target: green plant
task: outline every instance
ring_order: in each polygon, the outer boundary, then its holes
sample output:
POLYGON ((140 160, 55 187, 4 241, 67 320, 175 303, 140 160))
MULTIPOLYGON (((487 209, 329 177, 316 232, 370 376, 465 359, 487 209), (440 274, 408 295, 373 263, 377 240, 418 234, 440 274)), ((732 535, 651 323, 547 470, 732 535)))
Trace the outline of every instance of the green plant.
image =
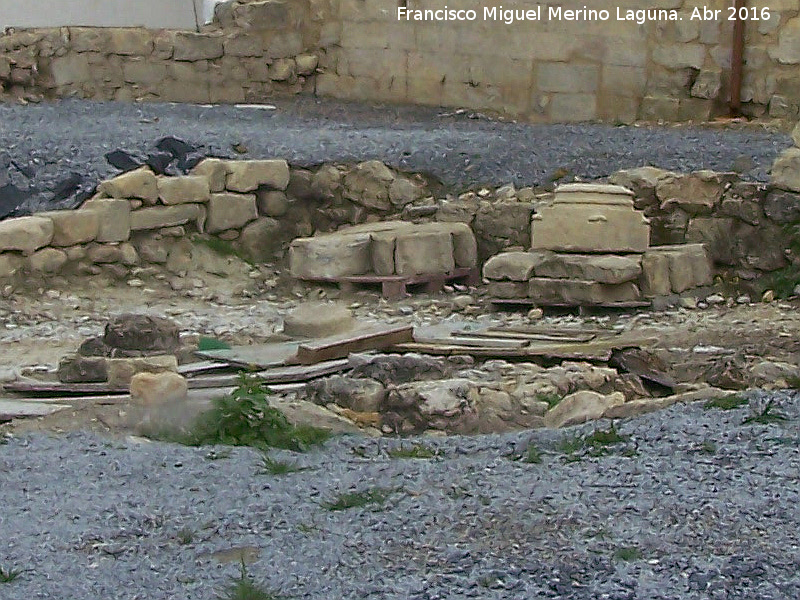
POLYGON ((536 443, 530 442, 521 458, 521 461, 526 463, 533 464, 542 464, 542 454, 536 443))
POLYGON ((373 488, 373 489, 357 492, 347 492, 340 494, 332 501, 323 503, 322 506, 328 510, 333 511, 338 511, 371 505, 375 505, 378 509, 382 507, 391 494, 397 490, 386 488, 373 488))
POLYGON ((176 534, 176 538, 181 545, 187 545, 191 544, 194 540, 194 532, 191 528, 185 527, 179 530, 176 534))
MULTIPOLYGON (((596 429, 591 433, 585 436, 568 436, 562 439, 558 446, 558 450, 565 455, 566 462, 573 462, 581 460, 584 456, 595 457, 605 456, 612 453, 611 447, 627 442, 629 438, 620 434, 612 421, 608 430, 596 429)), ((626 457, 631 457, 637 454, 636 448, 631 447, 619 448, 616 454, 626 457)))
POLYGON ((269 455, 264 454, 261 459, 261 463, 257 474, 265 475, 267 474, 274 475, 282 475, 305 470, 305 468, 288 462, 272 459, 269 455))
POLYGON ((283 413, 269 404, 268 398, 269 392, 258 379, 241 372, 239 384, 230 394, 214 400, 212 409, 200 415, 186 433, 163 433, 158 437, 192 446, 219 444, 238 446, 249 446, 264 450, 273 447, 305 452, 311 446, 324 443, 330 436, 330 431, 306 425, 292 425, 283 413))
POLYGON ((224 592, 218 596, 218 600, 279 600, 279 596, 266 590, 257 584, 248 573, 243 560, 240 565, 240 573, 239 577, 233 577, 231 582, 224 592))
POLYGON ((625 561, 631 561, 638 560, 642 558, 642 552, 636 547, 634 546, 618 547, 614 552, 614 558, 618 560, 625 561))
POLYGON ((430 448, 421 444, 416 444, 410 447, 401 447, 388 450, 387 453, 391 458, 406 459, 431 459, 440 456, 440 452, 430 448))
POLYGON ((715 454, 717 450, 717 446, 713 441, 709 440, 704 440, 700 445, 698 449, 700 453, 711 455, 715 454))
POLYGON ((232 452, 228 449, 220 450, 221 451, 213 450, 209 451, 205 456, 206 460, 216 461, 217 460, 222 460, 230 458, 232 452))
POLYGON ((757 423, 760 424, 768 424, 786 421, 788 418, 785 414, 775 409, 774 399, 770 399, 759 412, 749 416, 743 420, 743 424, 757 423))
POLYGON ((744 396, 737 394, 732 394, 707 401, 704 405, 704 409, 711 409, 732 410, 743 406, 749 403, 749 400, 744 396))
POLYGON ((25 571, 23 570, 11 568, 0 566, 0 583, 10 583, 14 581, 20 577, 25 571))
POLYGON ((800 376, 787 376, 786 380, 788 388, 794 390, 800 390, 800 376))
POLYGON ((559 404, 564 397, 555 393, 540 393, 535 396, 537 401, 547 403, 549 408, 552 408, 559 404))

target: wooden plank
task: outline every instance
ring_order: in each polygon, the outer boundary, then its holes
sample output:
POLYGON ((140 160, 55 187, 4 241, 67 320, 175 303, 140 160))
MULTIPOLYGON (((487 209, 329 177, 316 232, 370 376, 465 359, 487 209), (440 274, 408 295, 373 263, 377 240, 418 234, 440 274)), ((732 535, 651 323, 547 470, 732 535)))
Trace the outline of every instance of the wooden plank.
MULTIPOLYGON (((304 382, 316 378, 343 371, 349 369, 349 361, 345 359, 328 361, 309 366, 304 365, 276 368, 252 373, 252 376, 257 378, 266 384, 298 382, 304 382)), ((189 389, 204 389, 212 387, 222 387, 237 386, 239 378, 238 374, 210 376, 197 377, 188 381, 189 389)))
POLYGON ((350 353, 368 350, 380 350, 399 344, 413 341, 414 327, 406 325, 385 327, 377 326, 362 329, 358 331, 302 343, 297 350, 297 354, 294 360, 296 364, 307 365, 347 357, 350 353))
POLYGON ((485 339, 507 339, 533 341, 576 342, 574 343, 589 342, 597 336, 593 334, 567 335, 559 335, 528 333, 519 333, 511 331, 496 330, 470 331, 455 331, 451 332, 451 337, 459 336, 461 337, 485 339))
POLYGON ((526 325, 518 325, 514 326, 490 327, 484 330, 490 333, 501 332, 507 332, 530 335, 542 335, 572 337, 572 336, 605 335, 617 335, 619 331, 612 329, 580 326, 576 327, 569 326, 565 327, 556 327, 540 325, 524 326, 526 325))
POLYGON ((3 385, 3 389, 7 392, 21 393, 39 396, 60 396, 64 397, 128 394, 130 390, 126 387, 112 387, 105 383, 71 383, 49 382, 37 382, 28 380, 24 381, 10 382, 3 385))
POLYGON ((238 346, 227 349, 194 352, 198 356, 208 359, 254 370, 264 369, 272 367, 286 366, 296 354, 300 342, 280 342, 245 346, 238 346))
POLYGON ((191 363, 178 366, 177 372, 182 375, 188 378, 197 375, 221 371, 230 370, 231 366, 228 362, 224 362, 208 360, 199 362, 191 363))

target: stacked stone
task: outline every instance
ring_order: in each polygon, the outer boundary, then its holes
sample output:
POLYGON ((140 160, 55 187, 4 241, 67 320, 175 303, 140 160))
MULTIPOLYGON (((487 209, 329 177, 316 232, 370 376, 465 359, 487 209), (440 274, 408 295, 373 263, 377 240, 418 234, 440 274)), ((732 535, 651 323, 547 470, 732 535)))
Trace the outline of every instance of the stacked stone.
POLYGON ((643 213, 634 209, 633 192, 621 186, 597 184, 568 184, 557 188, 553 203, 534 215, 531 226, 531 251, 500 253, 485 263, 483 274, 490 286, 490 294, 497 299, 528 299, 540 305, 630 305, 710 284, 712 276, 711 265, 705 250, 701 244, 649 248, 649 223, 643 213))
POLYGON ((477 264, 477 247, 475 237, 469 226, 463 223, 427 223, 417 224, 401 221, 378 222, 348 227, 333 233, 293 240, 290 249, 290 270, 293 277, 310 280, 330 280, 348 276, 371 274, 382 276, 396 275, 410 277, 419 275, 452 273, 456 268, 475 268, 477 264))

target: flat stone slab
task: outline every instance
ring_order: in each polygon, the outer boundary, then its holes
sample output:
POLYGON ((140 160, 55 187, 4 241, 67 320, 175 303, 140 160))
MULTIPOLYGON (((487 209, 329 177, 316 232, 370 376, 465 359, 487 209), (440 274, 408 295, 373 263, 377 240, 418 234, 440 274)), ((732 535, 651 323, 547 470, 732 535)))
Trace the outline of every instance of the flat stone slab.
POLYGON ((12 400, 0 399, 0 421, 6 421, 17 418, 24 418, 45 416, 71 407, 70 405, 60 404, 54 404, 46 402, 34 401, 12 400))
POLYGON ((560 186, 555 189, 554 204, 568 204, 572 203, 606 205, 615 205, 633 207, 633 192, 629 189, 619 185, 586 183, 573 183, 560 186))
POLYGON ((635 211, 631 206, 580 201, 575 203, 556 203, 543 209, 533 216, 531 224, 531 249, 536 250, 550 250, 564 252, 591 253, 642 253, 648 249, 650 226, 643 212, 635 211))
POLYGON ((534 271, 537 277, 546 277, 560 279, 576 279, 608 284, 618 284, 635 280, 642 274, 641 255, 595 255, 552 253, 548 253, 544 259, 535 266, 534 271))

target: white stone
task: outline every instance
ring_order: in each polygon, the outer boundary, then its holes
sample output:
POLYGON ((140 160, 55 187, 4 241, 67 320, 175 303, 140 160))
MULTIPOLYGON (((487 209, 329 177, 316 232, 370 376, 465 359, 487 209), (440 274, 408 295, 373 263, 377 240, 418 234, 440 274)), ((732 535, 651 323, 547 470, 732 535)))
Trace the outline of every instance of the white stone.
POLYGON ((21 251, 27 255, 51 243, 54 232, 54 226, 51 219, 37 216, 26 216, 0 221, 0 251, 13 250, 21 251))

